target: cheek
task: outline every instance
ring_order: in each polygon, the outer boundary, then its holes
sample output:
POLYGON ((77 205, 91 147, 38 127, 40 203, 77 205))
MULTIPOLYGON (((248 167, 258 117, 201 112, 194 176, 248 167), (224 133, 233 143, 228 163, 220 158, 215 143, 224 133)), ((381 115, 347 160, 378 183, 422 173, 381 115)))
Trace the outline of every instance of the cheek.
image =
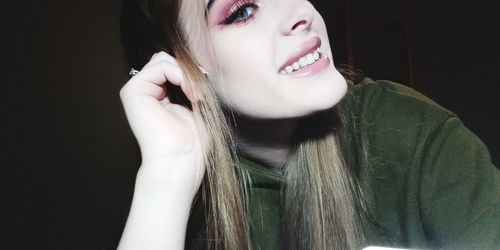
POLYGON ((220 67, 220 78, 217 82, 217 91, 225 105, 238 111, 246 114, 255 108, 255 103, 262 102, 272 91, 269 87, 271 67, 267 66, 273 63, 272 59, 271 48, 272 43, 267 35, 265 40, 261 34, 265 31, 260 27, 247 26, 244 28, 233 28, 226 30, 219 30, 213 33, 214 47, 218 63, 220 67))
POLYGON ((232 95, 239 91, 243 92, 253 90, 259 88, 265 93, 267 83, 271 82, 272 74, 274 70, 272 56, 270 53, 271 49, 269 46, 270 42, 264 43, 260 40, 254 39, 244 39, 236 35, 229 37, 221 37, 217 48, 219 61, 221 68, 221 76, 223 80, 224 89, 232 89, 232 95))
POLYGON ((261 41, 254 39, 242 39, 240 35, 233 38, 229 38, 224 40, 219 49, 219 56, 221 65, 224 72, 225 76, 230 76, 242 74, 252 74, 252 72, 258 72, 259 74, 263 74, 272 62, 269 46, 270 42, 264 43, 261 41))

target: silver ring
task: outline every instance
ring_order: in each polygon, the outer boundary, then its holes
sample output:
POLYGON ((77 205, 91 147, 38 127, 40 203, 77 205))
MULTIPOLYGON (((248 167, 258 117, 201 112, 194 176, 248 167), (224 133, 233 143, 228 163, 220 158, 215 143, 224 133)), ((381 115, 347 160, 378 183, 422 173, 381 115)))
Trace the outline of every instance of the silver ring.
POLYGON ((139 71, 134 69, 135 68, 131 68, 130 72, 129 70, 129 75, 132 76, 134 76, 139 73, 139 71))

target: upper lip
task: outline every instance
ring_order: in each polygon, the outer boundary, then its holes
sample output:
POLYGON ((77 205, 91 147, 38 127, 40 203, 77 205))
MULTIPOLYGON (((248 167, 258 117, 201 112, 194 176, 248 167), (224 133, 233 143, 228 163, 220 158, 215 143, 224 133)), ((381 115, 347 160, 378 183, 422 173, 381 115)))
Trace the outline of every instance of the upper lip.
POLYGON ((297 61, 302 57, 312 52, 321 46, 321 40, 319 36, 315 36, 303 43, 299 46, 295 48, 294 52, 292 54, 280 68, 278 72, 279 72, 283 71, 286 67, 297 61))

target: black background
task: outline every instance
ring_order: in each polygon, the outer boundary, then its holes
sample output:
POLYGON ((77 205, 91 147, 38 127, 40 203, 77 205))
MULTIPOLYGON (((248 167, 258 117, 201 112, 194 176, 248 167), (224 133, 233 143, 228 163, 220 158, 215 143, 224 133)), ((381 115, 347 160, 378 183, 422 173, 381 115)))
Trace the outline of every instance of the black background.
MULTIPOLYGON (((113 248, 121 235, 131 201, 136 170, 140 165, 139 152, 124 115, 119 98, 119 90, 128 78, 123 62, 118 27, 120 1, 27 1, 2 3, 1 13, 2 73, 3 100, 7 103, 1 106, 4 148, 1 205, 3 212, 1 240, 4 249, 98 249, 113 248)), ((375 79, 388 79, 414 87, 458 115, 489 147, 497 166, 500 160, 499 103, 500 78, 497 73, 500 65, 500 37, 493 4, 477 1, 465 3, 450 0, 436 1, 385 0, 323 1, 313 1, 327 22, 336 62, 353 65, 375 79)))

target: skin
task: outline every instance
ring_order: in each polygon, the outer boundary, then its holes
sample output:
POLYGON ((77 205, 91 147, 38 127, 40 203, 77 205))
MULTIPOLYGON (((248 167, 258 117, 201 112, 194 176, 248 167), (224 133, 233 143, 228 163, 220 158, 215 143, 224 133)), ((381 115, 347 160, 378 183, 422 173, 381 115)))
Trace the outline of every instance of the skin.
MULTIPOLYGON (((305 78, 292 78, 278 74, 278 70, 298 45, 316 35, 322 39, 323 49, 332 62, 332 55, 323 19, 310 3, 304 0, 237 0, 242 1, 256 1, 260 7, 252 18, 243 25, 222 26, 217 23, 217 14, 227 0, 216 0, 208 19, 209 27, 214 39, 214 49, 220 62, 222 81, 216 86, 226 105, 235 111, 236 138, 240 153, 272 169, 282 168, 289 151, 290 139, 294 134, 297 122, 300 118, 331 107, 338 103, 345 94, 347 87, 345 80, 332 64, 318 74, 305 78)), ((128 121, 141 149, 142 163, 137 174, 133 200, 125 228, 118 249, 184 249, 185 236, 192 203, 205 173, 203 145, 207 143, 208 137, 202 124, 197 124, 192 112, 182 105, 171 103, 164 87, 168 84, 178 85, 192 102, 194 97, 189 90, 175 58, 163 51, 154 54, 148 63, 121 88, 120 95, 128 121)), ((196 51, 199 61, 203 63, 203 51, 196 51)), ((203 67, 210 69, 210 65, 201 63, 203 67)))
MULTIPOLYGON (((332 53, 324 20, 311 3, 305 0, 267 0, 235 1, 254 3, 260 7, 245 7, 233 24, 224 25, 220 23, 229 12, 224 12, 225 7, 230 0, 215 0, 207 17, 207 22, 213 38, 213 45, 221 67, 221 73, 224 80, 219 90, 225 104, 236 111, 235 120, 237 124, 237 144, 242 154, 272 169, 282 168, 289 151, 290 139, 294 133, 297 122, 300 118, 332 107, 338 103, 346 93, 347 87, 346 81, 334 66, 332 53), (279 74, 278 70, 297 46, 317 35, 323 40, 321 47, 330 60, 328 68, 318 74, 303 78, 295 78, 279 74)), ((207 4, 209 0, 202 0, 207 4)))

